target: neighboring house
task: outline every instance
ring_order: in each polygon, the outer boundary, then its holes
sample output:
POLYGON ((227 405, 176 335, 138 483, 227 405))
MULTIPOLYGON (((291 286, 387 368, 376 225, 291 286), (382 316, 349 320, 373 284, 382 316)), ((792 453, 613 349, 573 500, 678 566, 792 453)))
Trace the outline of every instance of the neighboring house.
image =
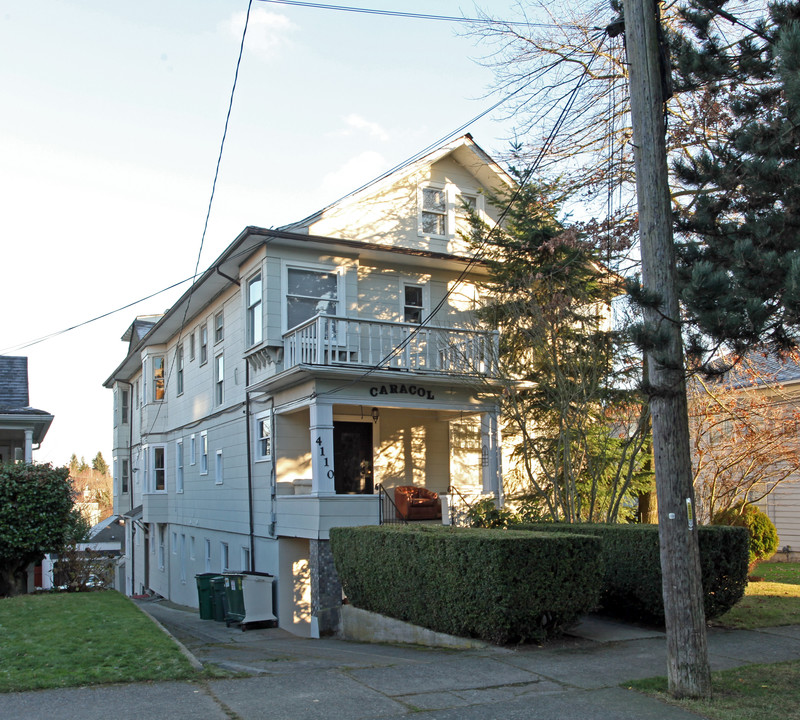
MULTIPOLYGON (((103 582, 110 580, 114 587, 124 587, 124 557, 125 521, 123 517, 111 515, 92 527, 86 542, 77 544, 75 548, 78 559, 87 556, 87 562, 97 564, 97 556, 111 560, 112 569, 110 578, 102 578, 103 582)), ((63 579, 57 577, 59 556, 55 554, 47 554, 41 564, 41 577, 36 585, 46 590, 62 584, 63 579)))
MULTIPOLYGON (((800 557, 800 474, 792 469, 796 467, 800 441, 797 434, 800 415, 800 360, 791 356, 781 360, 755 353, 746 358, 741 367, 724 376, 716 384, 708 383, 714 393, 718 388, 722 400, 720 408, 727 407, 732 393, 752 400, 754 411, 737 413, 737 419, 725 420, 725 410, 705 424, 710 440, 706 442, 722 464, 739 462, 736 453, 742 454, 741 463, 747 465, 733 467, 731 471, 737 477, 747 475, 757 481, 748 497, 770 517, 777 530, 779 538, 779 559, 796 560, 800 557), (769 424, 772 429, 764 441, 767 445, 762 456, 757 456, 755 446, 749 446, 743 441, 737 445, 726 439, 725 433, 731 432, 731 424, 752 417, 758 433, 759 422, 769 424), (721 445, 716 444, 714 429, 718 424, 721 428, 721 445), (774 488, 763 498, 759 499, 770 486, 774 488)), ((704 466, 695 446, 695 468, 704 466)), ((702 490, 698 495, 698 503, 702 497, 702 490)))
POLYGON ((247 227, 185 294, 163 316, 138 318, 124 335, 128 354, 104 384, 114 392, 114 512, 125 515, 125 593, 155 592, 179 604, 197 606, 196 573, 250 570, 275 575, 278 625, 297 634, 316 637, 336 630, 341 595, 329 546, 330 527, 380 523, 379 490, 412 484, 445 494, 451 485, 467 496, 502 494, 497 395, 490 387, 497 337, 477 327, 472 312, 479 298, 475 280, 485 274, 458 233, 468 227, 465 206, 471 206, 491 225, 501 214, 486 201, 486 193, 513 182, 467 135, 392 173, 302 221, 279 229, 247 227))
POLYGON ((30 407, 29 402, 28 369, 27 357, 0 356, 0 462, 22 462, 31 463, 33 450, 37 448, 43 440, 53 420, 53 414, 30 407))

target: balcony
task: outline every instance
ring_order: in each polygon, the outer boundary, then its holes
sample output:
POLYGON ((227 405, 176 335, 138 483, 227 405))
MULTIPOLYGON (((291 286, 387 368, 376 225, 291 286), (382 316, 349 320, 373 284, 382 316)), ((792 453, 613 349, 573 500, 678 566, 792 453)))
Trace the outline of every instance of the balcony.
POLYGON ((448 328, 415 324, 317 315, 283 335, 284 345, 284 367, 288 369, 297 365, 312 365, 349 367, 364 366, 452 374, 492 376, 498 349, 498 336, 495 332, 448 328))

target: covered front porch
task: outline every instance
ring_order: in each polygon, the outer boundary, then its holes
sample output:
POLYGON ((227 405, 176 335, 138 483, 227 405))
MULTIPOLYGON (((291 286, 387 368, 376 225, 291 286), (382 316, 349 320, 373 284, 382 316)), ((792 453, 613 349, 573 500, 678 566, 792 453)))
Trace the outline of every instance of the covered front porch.
POLYGON ((340 393, 322 389, 319 381, 304 403, 275 412, 277 535, 324 538, 333 526, 436 519, 446 524, 449 520, 449 490, 454 487, 459 497, 499 496, 501 489, 497 408, 492 402, 480 401, 469 385, 444 385, 428 382, 385 382, 379 379, 356 383, 340 393), (398 497, 398 488, 413 488, 436 493, 444 500, 437 515, 409 513, 398 497))

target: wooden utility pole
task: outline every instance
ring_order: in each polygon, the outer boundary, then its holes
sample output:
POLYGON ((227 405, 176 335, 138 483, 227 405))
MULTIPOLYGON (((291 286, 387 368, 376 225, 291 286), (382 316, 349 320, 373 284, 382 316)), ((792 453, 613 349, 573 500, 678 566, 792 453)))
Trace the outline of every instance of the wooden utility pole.
POLYGON ((666 156, 663 81, 670 69, 661 62, 659 6, 656 0, 624 0, 625 38, 628 58, 642 261, 642 280, 645 293, 659 295, 659 307, 645 307, 645 324, 653 348, 648 351, 648 391, 652 423, 667 644, 669 691, 676 697, 710 697, 711 687, 692 480, 685 376, 676 277, 676 258, 672 232, 671 208, 666 156))

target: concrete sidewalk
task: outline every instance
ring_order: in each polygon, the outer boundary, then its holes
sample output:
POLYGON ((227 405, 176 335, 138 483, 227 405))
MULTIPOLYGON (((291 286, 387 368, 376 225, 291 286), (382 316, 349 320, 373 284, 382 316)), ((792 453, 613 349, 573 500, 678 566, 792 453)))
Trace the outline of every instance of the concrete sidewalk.
MULTIPOLYGON (((439 720, 543 719, 576 720, 685 720, 698 717, 619 687, 623 681, 666 674, 665 640, 662 633, 595 618, 587 619, 571 636, 544 647, 532 646, 451 650, 353 643, 335 639, 305 640, 278 629, 242 630, 199 618, 198 613, 159 602, 141 602, 140 607, 158 621, 202 663, 211 663, 248 676, 197 683, 131 684, 9 694, 2 697, 3 717, 98 720, 108 718, 165 719, 315 720, 322 718, 361 720, 414 716, 439 720)), ((710 654, 714 670, 749 664, 800 658, 800 625, 756 631, 709 630, 710 654)))

